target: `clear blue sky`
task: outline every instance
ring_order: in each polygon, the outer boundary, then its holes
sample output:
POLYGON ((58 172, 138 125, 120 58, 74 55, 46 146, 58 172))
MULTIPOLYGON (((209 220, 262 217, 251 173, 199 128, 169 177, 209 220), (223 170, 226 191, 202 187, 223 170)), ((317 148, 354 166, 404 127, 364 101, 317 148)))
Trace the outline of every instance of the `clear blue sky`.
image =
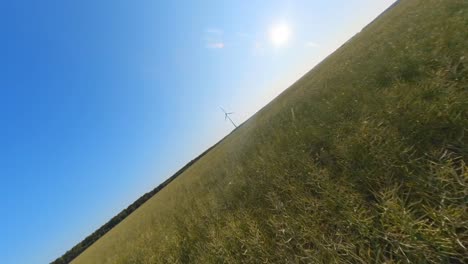
POLYGON ((227 134, 233 128, 229 122, 225 122, 219 106, 236 113, 231 117, 238 123, 244 121, 358 31, 391 4, 394 0, 237 1, 126 1, 106 0, 54 1, 2 0, 0 6, 0 261, 4 264, 48 263, 61 255, 147 191, 151 190, 190 160, 227 134))

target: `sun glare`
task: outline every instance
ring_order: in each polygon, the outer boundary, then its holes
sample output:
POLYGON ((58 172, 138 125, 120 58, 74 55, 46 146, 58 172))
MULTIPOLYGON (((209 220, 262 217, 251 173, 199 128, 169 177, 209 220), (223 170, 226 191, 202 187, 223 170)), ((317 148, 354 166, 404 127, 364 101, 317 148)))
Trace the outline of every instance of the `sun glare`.
POLYGON ((290 37, 290 32, 289 27, 285 24, 284 23, 273 26, 270 31, 270 38, 273 44, 274 45, 278 47, 283 45, 286 44, 290 37))

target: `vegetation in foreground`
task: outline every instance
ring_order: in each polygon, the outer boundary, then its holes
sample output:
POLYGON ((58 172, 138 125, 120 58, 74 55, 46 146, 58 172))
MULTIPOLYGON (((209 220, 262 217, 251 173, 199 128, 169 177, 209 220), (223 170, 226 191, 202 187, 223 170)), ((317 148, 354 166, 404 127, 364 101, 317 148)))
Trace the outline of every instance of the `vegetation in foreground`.
POLYGON ((100 238, 121 222, 152 197, 176 178, 181 174, 194 163, 197 161, 212 149, 219 143, 218 143, 208 149, 197 157, 188 163, 165 181, 149 192, 146 193, 139 198, 134 202, 111 219, 94 232, 65 253, 50 264, 65 264, 69 263, 89 247, 100 238))
POLYGON ((79 256, 71 263, 368 263, 468 263, 468 215, 466 209, 468 198, 467 144, 468 116, 468 31, 468 2, 464 0, 407 0, 401 2, 366 28, 254 116, 79 256))

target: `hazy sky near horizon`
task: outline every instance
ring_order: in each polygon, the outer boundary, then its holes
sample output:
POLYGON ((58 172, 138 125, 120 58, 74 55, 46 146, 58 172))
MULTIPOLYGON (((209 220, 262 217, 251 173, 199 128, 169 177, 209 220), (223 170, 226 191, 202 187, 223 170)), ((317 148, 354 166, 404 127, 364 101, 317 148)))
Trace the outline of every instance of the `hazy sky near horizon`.
POLYGON ((205 1, 123 1, 5 0, 0 2, 0 210, 0 262, 4 264, 47 263, 60 256, 143 194, 151 190, 185 164, 231 131, 233 126, 225 120, 219 106, 234 112, 232 119, 239 124, 244 121, 356 33, 395 1, 387 0, 205 1))

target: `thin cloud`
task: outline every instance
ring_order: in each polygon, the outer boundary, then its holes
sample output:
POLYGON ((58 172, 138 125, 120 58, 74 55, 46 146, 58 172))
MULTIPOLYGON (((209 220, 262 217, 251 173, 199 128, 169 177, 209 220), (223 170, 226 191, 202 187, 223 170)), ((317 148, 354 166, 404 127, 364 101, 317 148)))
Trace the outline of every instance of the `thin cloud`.
POLYGON ((221 29, 213 27, 209 27, 211 28, 205 28, 203 34, 203 38, 205 43, 205 47, 211 49, 222 49, 225 47, 224 36, 224 31, 221 29))
POLYGON ((305 45, 306 47, 315 48, 319 47, 321 46, 317 43, 310 41, 308 43, 307 41, 305 45))
POLYGON ((223 35, 224 33, 225 32, 221 29, 215 28, 207 28, 203 31, 207 34, 212 35, 223 35))
POLYGON ((224 42, 210 42, 212 43, 207 43, 206 47, 212 49, 223 49, 225 46, 224 42))

